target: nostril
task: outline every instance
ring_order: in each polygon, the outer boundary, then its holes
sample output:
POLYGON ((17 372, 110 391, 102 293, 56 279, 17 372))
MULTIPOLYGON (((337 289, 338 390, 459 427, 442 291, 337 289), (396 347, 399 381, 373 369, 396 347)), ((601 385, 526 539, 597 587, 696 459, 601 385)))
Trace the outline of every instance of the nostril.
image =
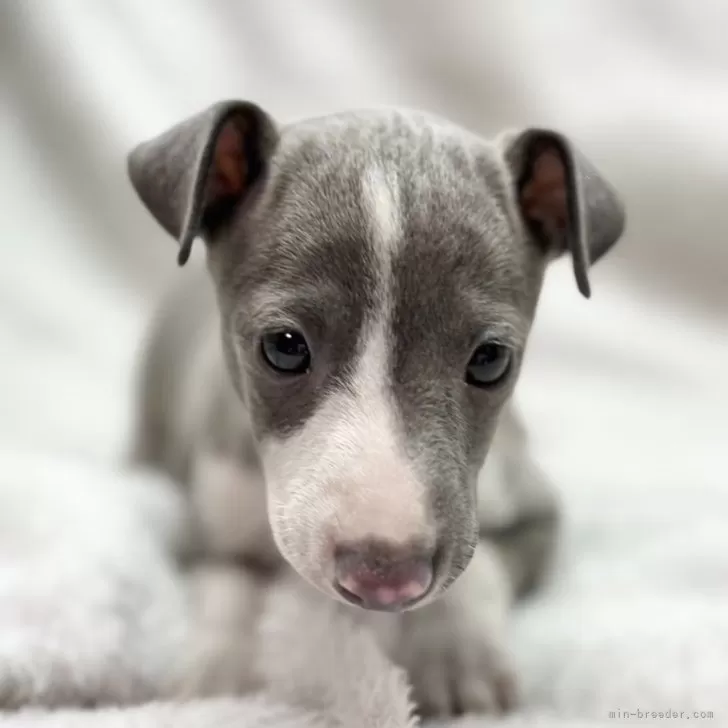
POLYGON ((362 546, 341 548, 335 553, 336 567, 334 586, 343 597, 352 603, 369 609, 396 610, 414 604, 426 594, 433 580, 432 552, 421 549, 398 549, 381 545, 363 544, 362 546))
POLYGON ((345 585, 347 584, 346 576, 341 580, 337 577, 335 580, 335 587, 340 594, 348 601, 358 606, 364 606, 363 598, 358 595, 351 588, 356 588, 356 585, 352 584, 345 585))

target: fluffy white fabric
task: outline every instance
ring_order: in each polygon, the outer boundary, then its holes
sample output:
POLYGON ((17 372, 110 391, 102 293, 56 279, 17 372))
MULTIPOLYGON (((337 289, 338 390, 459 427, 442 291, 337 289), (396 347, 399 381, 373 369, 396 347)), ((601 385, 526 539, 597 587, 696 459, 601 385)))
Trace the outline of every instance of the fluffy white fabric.
POLYGON ((154 475, 124 473, 119 465, 129 430, 133 355, 154 293, 174 272, 174 247, 143 213, 125 182, 123 154, 131 144, 222 96, 252 97, 283 118, 354 106, 389 103, 424 106, 487 132, 522 123, 552 123, 572 134, 626 194, 630 216, 629 235, 613 257, 594 272, 594 300, 580 301, 565 261, 550 274, 519 394, 544 469, 561 485, 568 520, 561 561, 551 586, 514 614, 512 638, 524 681, 525 706, 505 726, 615 725, 608 712, 686 711, 695 726, 693 711, 713 711, 712 726, 728 722, 728 493, 725 464, 728 354, 725 224, 728 166, 727 5, 718 1, 518 0, 501 3, 408 1, 267 0, 263 3, 28 0, 0 5, 0 63, 4 76, 0 117, 2 217, 0 229, 0 705, 12 707, 36 696, 46 703, 168 700, 139 707, 2 715, 0 726, 241 726, 406 725, 407 696, 403 674, 387 663, 357 626, 308 609, 305 594, 292 599, 285 586, 262 605, 251 602, 253 590, 222 572, 181 579, 170 559, 185 525, 175 487, 154 475), (181 671, 196 663, 210 669, 204 700, 170 702, 181 671), (270 621, 262 665, 247 650, 248 618, 262 606, 270 621), (224 690, 258 685, 262 676, 269 687, 249 698, 215 698, 224 690))

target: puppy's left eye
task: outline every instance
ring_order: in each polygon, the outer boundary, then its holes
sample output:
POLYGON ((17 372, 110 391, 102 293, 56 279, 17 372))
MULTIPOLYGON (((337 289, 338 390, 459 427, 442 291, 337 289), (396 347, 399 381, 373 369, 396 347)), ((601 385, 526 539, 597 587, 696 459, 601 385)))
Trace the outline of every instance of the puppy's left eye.
POLYGON ((507 347, 493 342, 486 342, 479 345, 473 353, 466 369, 466 382, 470 385, 482 388, 492 387, 501 381, 507 374, 511 363, 511 352, 507 347))

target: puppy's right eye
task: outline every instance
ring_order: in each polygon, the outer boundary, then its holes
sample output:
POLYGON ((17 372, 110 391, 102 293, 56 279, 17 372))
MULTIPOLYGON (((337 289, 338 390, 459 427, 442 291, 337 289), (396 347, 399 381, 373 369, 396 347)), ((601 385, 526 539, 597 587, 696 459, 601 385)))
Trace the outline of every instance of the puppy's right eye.
POLYGON ((466 374, 466 382, 470 385, 483 389, 495 386, 503 380, 509 371, 511 360, 511 354, 509 349, 495 342, 484 342, 475 349, 468 364, 466 374))
POLYGON ((261 341, 261 352, 264 360, 271 368, 282 374, 297 375, 307 373, 310 367, 311 359, 310 350, 304 337, 301 333, 294 330, 285 330, 281 331, 272 331, 264 334, 261 341))

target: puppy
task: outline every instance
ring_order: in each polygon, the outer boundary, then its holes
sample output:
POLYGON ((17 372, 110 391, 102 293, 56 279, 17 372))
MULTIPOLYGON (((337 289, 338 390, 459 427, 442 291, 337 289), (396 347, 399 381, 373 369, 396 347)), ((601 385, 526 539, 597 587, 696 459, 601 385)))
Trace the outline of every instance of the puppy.
POLYGON ((187 262, 196 237, 204 240, 207 273, 193 267, 161 308, 145 356, 135 458, 163 469, 191 490, 200 552, 236 556, 275 567, 282 558, 326 597, 362 610, 396 661, 407 669, 422 713, 448 714, 508 708, 516 690, 504 638, 504 623, 511 600, 538 582, 556 543, 558 510, 553 491, 528 457, 525 433, 508 404, 520 370, 547 263, 569 252, 580 292, 589 297, 588 269, 622 237, 625 213, 613 188, 564 136, 545 129, 526 129, 489 142, 439 118, 416 112, 381 110, 350 112, 281 126, 256 104, 231 100, 214 106, 132 150, 128 174, 139 197, 160 225, 179 242, 179 264, 187 262))

